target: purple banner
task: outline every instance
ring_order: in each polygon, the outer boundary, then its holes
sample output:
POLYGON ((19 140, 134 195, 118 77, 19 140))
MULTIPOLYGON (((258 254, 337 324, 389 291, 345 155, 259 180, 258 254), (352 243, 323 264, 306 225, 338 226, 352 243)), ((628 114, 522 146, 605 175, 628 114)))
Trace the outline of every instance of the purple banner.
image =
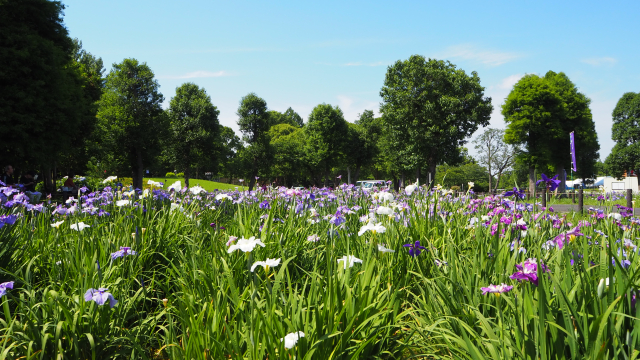
POLYGON ((570 135, 571 156, 572 163, 572 167, 573 171, 577 171, 576 157, 575 144, 575 139, 574 132, 571 132, 570 135))

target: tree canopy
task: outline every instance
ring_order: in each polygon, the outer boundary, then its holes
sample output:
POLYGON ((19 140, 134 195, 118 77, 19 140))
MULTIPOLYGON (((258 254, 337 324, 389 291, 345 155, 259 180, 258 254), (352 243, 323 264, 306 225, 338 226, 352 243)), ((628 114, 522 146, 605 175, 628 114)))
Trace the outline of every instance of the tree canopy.
POLYGON ((271 152, 268 133, 271 123, 266 101, 258 96, 254 93, 250 93, 241 99, 237 113, 238 117, 238 125, 243 136, 243 140, 248 144, 244 151, 251 164, 249 190, 252 190, 257 179, 256 178, 261 167, 267 166, 271 156, 271 152))
POLYGON ((113 68, 107 76, 104 90, 99 105, 98 117, 99 121, 97 135, 104 149, 103 153, 122 154, 121 163, 131 171, 134 187, 142 189, 143 168, 150 163, 160 153, 159 144, 164 132, 167 128, 163 110, 161 106, 164 99, 163 95, 159 92, 159 85, 152 71, 145 63, 141 63, 134 59, 126 59, 119 63, 113 64, 113 68))
POLYGON ((211 99, 204 89, 193 83, 184 83, 176 89, 176 95, 170 100, 169 117, 171 135, 168 150, 174 160, 174 164, 179 164, 184 171, 185 177, 185 186, 189 187, 190 169, 195 162, 202 161, 211 162, 217 148, 216 144, 219 140, 219 123, 218 119, 219 111, 212 103, 211 99))
POLYGON ((624 172, 631 170, 637 171, 640 167, 640 93, 626 92, 619 100, 612 113, 612 140, 616 143, 605 162, 608 172, 617 177, 622 177, 624 172))
POLYGON ((451 164, 460 161, 459 149, 479 127, 488 125, 492 109, 491 98, 484 96, 484 89, 476 72, 468 74, 447 61, 428 59, 418 55, 412 55, 408 60, 398 61, 388 68, 380 94, 383 101, 380 108, 387 129, 390 133, 389 140, 398 157, 402 162, 399 166, 401 170, 419 169, 426 164, 434 175, 437 163, 447 162, 451 164))
POLYGON ((306 149, 306 153, 308 157, 307 161, 311 167, 315 169, 316 177, 319 172, 323 174, 325 179, 323 183, 327 186, 329 174, 329 170, 335 165, 340 163, 343 159, 345 143, 348 132, 348 126, 341 109, 328 104, 320 104, 315 107, 309 116, 308 122, 305 127, 305 131, 307 138, 306 149))

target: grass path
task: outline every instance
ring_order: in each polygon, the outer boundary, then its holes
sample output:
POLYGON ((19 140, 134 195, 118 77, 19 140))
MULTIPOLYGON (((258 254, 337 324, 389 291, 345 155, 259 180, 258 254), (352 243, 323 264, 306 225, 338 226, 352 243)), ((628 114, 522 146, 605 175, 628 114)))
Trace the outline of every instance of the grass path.
MULTIPOLYGON (((222 183, 199 179, 190 179, 190 186, 194 186, 198 185, 205 189, 205 190, 209 192, 216 189, 225 190, 233 190, 238 186, 230 184, 222 183)), ((157 182, 164 182, 164 189, 166 189, 172 184, 177 181, 181 182, 182 186, 186 185, 185 184, 184 178, 144 178, 144 185, 150 179, 157 182)), ((240 186, 239 189, 243 189, 240 186)))

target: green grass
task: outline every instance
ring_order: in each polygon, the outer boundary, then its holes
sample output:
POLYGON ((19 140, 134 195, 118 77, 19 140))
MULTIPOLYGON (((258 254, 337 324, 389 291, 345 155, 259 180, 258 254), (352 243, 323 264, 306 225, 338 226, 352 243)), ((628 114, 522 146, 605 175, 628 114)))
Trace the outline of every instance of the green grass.
MULTIPOLYGON (((198 179, 190 179, 190 186, 194 186, 198 185, 205 189, 208 193, 217 189, 224 190, 235 190, 237 186, 236 185, 216 182, 206 180, 198 179)), ((164 182, 164 189, 167 189, 170 185, 179 180, 184 187, 185 183, 184 178, 144 178, 144 185, 150 179, 157 182, 164 182)), ((242 190, 242 187, 238 187, 239 190, 242 190)))

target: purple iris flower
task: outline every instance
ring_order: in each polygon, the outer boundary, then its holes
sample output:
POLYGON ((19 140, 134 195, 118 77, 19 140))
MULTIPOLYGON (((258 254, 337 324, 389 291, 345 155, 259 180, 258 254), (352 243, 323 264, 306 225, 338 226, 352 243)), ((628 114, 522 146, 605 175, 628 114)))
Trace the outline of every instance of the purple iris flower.
POLYGON ((7 293, 7 289, 13 289, 14 282, 12 281, 8 281, 10 282, 5 282, 0 284, 0 298, 6 294, 7 293))
POLYGON ((408 247, 409 249, 409 255, 413 257, 415 257, 419 255, 422 251, 420 250, 424 250, 426 249, 425 247, 420 245, 420 241, 419 240, 414 243, 404 244, 403 247, 408 247))
POLYGON ((103 288, 95 289, 92 288, 87 290, 84 296, 85 301, 95 301, 99 306, 104 305, 108 299, 111 309, 119 302, 115 299, 111 293, 109 293, 107 288, 103 288))
POLYGON ((517 198, 524 199, 525 197, 525 193, 524 191, 520 191, 516 186, 515 188, 514 186, 513 191, 509 191, 505 192, 504 196, 507 197, 515 196, 513 198, 517 200, 517 198))
POLYGON ((120 247, 120 250, 117 251, 111 254, 112 261, 118 258, 127 256, 128 255, 137 255, 137 252, 130 249, 132 248, 128 247, 120 247))
POLYGON ((258 206, 262 209, 270 209, 271 207, 269 201, 266 200, 262 202, 258 206))
MULTIPOLYGON (((510 276, 510 279, 521 281, 529 281, 537 286, 538 284, 537 270, 538 268, 537 260, 535 258, 531 258, 524 261, 523 264, 516 264, 515 266, 519 271, 510 276)), ((541 264, 543 271, 549 272, 549 271, 544 264, 541 264)))
POLYGON ((560 185, 561 181, 557 179, 558 175, 556 175, 552 178, 548 178, 543 172, 541 175, 541 180, 536 181, 536 185, 537 185, 542 182, 544 182, 546 186, 549 191, 555 191, 558 187, 560 185))
POLYGON ((504 284, 498 285, 494 285, 492 284, 487 287, 481 287, 482 293, 484 296, 488 293, 494 293, 497 297, 501 293, 510 292, 513 288, 513 286, 510 286, 503 283, 504 284))

